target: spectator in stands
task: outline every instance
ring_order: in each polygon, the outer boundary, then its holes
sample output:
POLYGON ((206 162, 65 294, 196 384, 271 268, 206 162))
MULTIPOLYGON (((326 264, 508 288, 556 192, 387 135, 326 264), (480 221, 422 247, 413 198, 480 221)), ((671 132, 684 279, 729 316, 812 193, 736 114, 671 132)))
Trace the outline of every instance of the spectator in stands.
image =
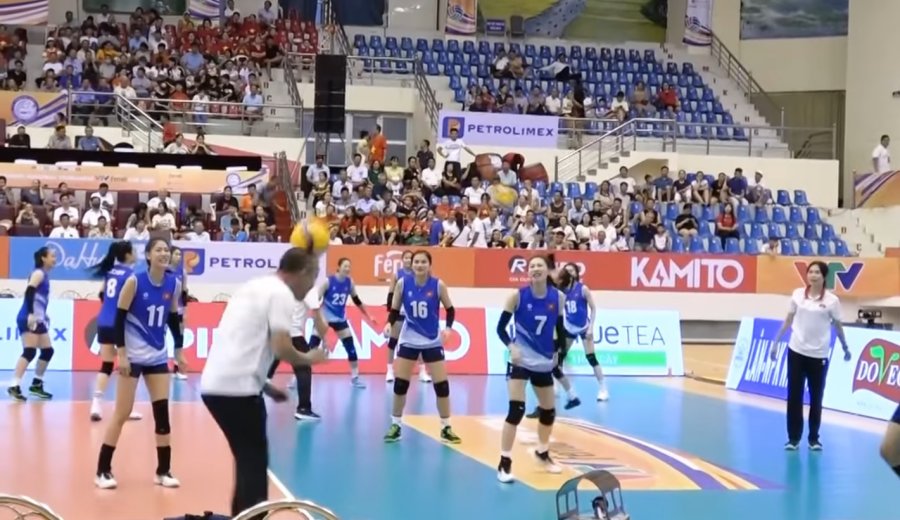
POLYGON ((776 235, 770 235, 767 242, 763 244, 760 250, 760 254, 766 254, 770 256, 777 256, 781 254, 781 242, 780 238, 776 235))
POLYGON ((440 188, 438 194, 444 196, 454 196, 458 197, 462 195, 462 186, 459 174, 457 172, 454 163, 447 161, 442 175, 440 188))
POLYGON ((129 216, 126 223, 126 229, 131 229, 137 227, 138 222, 143 222, 145 226, 149 224, 149 210, 146 203, 139 203, 134 208, 132 212, 129 216))
POLYGON ((651 102, 650 95, 642 81, 638 81, 636 84, 631 97, 631 105, 638 113, 638 115, 642 117, 650 115, 654 110, 653 106, 651 102))
POLYGON ((748 184, 747 201, 758 206, 764 206, 770 203, 772 199, 771 190, 768 189, 763 182, 763 173, 759 171, 756 171, 753 180, 748 180, 748 184))
POLYGON ((891 160, 891 156, 889 151, 890 139, 889 135, 886 134, 881 136, 879 144, 874 149, 872 155, 872 164, 874 173, 878 174, 885 173, 892 171, 891 160))
POLYGON ((376 161, 383 164, 386 156, 387 148, 388 144, 381 125, 376 125, 373 133, 369 141, 369 145, 370 149, 368 162, 374 165, 376 161))
POLYGON ((671 251, 672 245, 672 240, 666 228, 662 223, 656 226, 656 232, 653 238, 652 245, 652 251, 662 253, 671 251))
POLYGON ((0 205, 7 206, 5 205, 14 206, 15 202, 13 191, 7 186, 7 178, 4 176, 0 176, 0 205))
POLYGON ((184 239, 191 242, 210 242, 211 240, 210 234, 206 230, 202 219, 193 220, 191 231, 184 234, 184 239))
POLYGON ((711 203, 712 193, 710 188, 710 184, 706 176, 702 171, 698 171, 693 185, 693 199, 695 203, 707 205, 711 203))
POLYGON ((734 212, 734 206, 730 203, 726 203, 722 212, 718 217, 716 223, 716 230, 715 234, 721 239, 723 249, 728 238, 739 238, 739 233, 738 228, 739 224, 737 217, 734 212))
POLYGON ((560 53, 557 57, 556 60, 547 66, 538 70, 542 73, 545 73, 550 75, 558 81, 568 82, 569 81, 581 79, 581 73, 573 72, 564 53, 560 53))
POLYGON ((435 157, 434 153, 431 149, 431 142, 427 139, 423 139, 420 144, 416 154, 417 164, 418 168, 423 168, 429 164, 429 161, 434 159, 435 157))
POLYGON ((163 153, 174 154, 190 154, 190 149, 185 142, 183 134, 179 133, 175 135, 175 140, 166 146, 163 153))
POLYGON ((629 174, 629 170, 625 165, 619 168, 619 176, 610 180, 613 195, 621 198, 629 194, 633 194, 635 189, 636 181, 629 174), (626 184, 626 190, 622 191, 622 183, 626 184))
POLYGON ((608 111, 604 117, 614 119, 621 123, 627 118, 630 107, 627 100, 626 101, 624 91, 619 91, 616 95, 615 99, 611 104, 608 111))
POLYGON ((657 109, 662 112, 676 112, 680 107, 680 103, 677 96, 677 93, 673 87, 668 83, 664 82, 657 96, 656 105, 657 109))
POLYGON ((716 180, 711 187, 710 191, 711 193, 710 202, 714 204, 726 202, 731 199, 731 194, 729 189, 727 176, 724 172, 720 172, 716 180))
POLYGON ((107 224, 111 220, 109 212, 103 208, 101 199, 97 196, 92 196, 90 200, 90 206, 84 213, 81 222, 82 226, 89 230, 98 226, 99 219, 103 219, 107 224))
POLYGON ((250 218, 248 222, 252 230, 253 229, 258 229, 260 224, 264 224, 269 232, 276 232, 276 226, 273 216, 262 206, 260 205, 255 207, 254 213, 250 218))
MULTIPOLYGON (((170 234, 176 229, 176 219, 174 213, 169 210, 169 205, 165 202, 158 202, 155 207, 155 213, 151 219, 150 231, 155 232, 162 232, 170 234)), ((148 207, 153 208, 148 202, 148 207)))
POLYGON ((198 133, 195 141, 193 145, 190 150, 190 154, 197 155, 217 155, 210 147, 205 141, 205 136, 202 132, 202 129, 198 129, 198 133))
POLYGON ((150 237, 146 221, 142 219, 136 219, 134 223, 133 227, 128 227, 124 233, 123 238, 130 241, 147 241, 150 237))
POLYGON ((33 209, 33 205, 29 203, 24 203, 16 218, 15 225, 30 226, 39 226, 39 220, 33 209))
POLYGON ((25 127, 21 125, 17 127, 16 133, 7 139, 6 143, 8 147, 21 148, 31 148, 31 140, 25 127))
POLYGON ((70 137, 66 135, 66 127, 63 125, 59 125, 54 128, 54 132, 50 137, 47 146, 48 149, 69 150, 73 149, 70 137))
POLYGON ((675 197, 674 181, 670 176, 669 168, 663 165, 660 169, 660 176, 652 181, 655 191, 657 200, 661 202, 672 202, 676 200, 675 197))
POLYGON ((239 208, 240 206, 237 198, 233 194, 233 189, 229 186, 225 186, 221 195, 215 198, 213 205, 213 212, 216 213, 228 211, 229 208, 239 208))
POLYGON ((89 125, 85 127, 85 135, 78 140, 78 149, 85 151, 101 151, 101 141, 94 134, 94 129, 89 125))
POLYGON ((562 100, 557 89, 553 88, 547 96, 545 97, 543 102, 545 113, 549 115, 560 116, 562 111, 562 100))
POLYGON ((748 183, 747 178, 743 176, 743 170, 740 168, 735 168, 733 177, 728 180, 728 190, 730 193, 730 199, 732 205, 736 206, 746 202, 746 197, 748 189, 748 183))
MULTIPOLYGON (((256 229, 253 233, 252 231, 250 238, 252 242, 275 242, 274 235, 268 229, 265 222, 259 222, 256 229)), ((333 239, 336 232, 336 228, 331 228, 332 238, 333 239)))
POLYGON ((96 226, 91 227, 88 233, 88 238, 99 239, 112 239, 114 237, 107 218, 102 216, 97 219, 96 226))
POLYGON ((646 208, 635 216, 634 223, 636 226, 636 232, 634 238, 634 250, 638 252, 647 252, 652 251, 653 237, 656 233, 658 222, 657 213, 652 209, 646 208))
POLYGON ((699 230, 699 224, 692 212, 692 204, 685 204, 682 208, 681 213, 676 218, 674 224, 675 229, 683 239, 688 240, 697 235, 699 230))
POLYGON ((61 218, 63 215, 67 215, 70 222, 79 222, 79 210, 71 204, 71 196, 65 192, 59 195, 59 207, 54 208, 52 220, 55 226, 61 224, 61 218))
POLYGON ((673 183, 674 199, 677 202, 689 202, 693 200, 692 195, 692 183, 687 180, 686 171, 684 170, 679 170, 677 176, 673 183))
POLYGON ((68 214, 63 213, 58 220, 54 218, 56 226, 52 230, 48 238, 79 238, 80 236, 78 231, 75 227, 70 225, 70 218, 68 214))
POLYGON ((159 189, 156 195, 148 200, 145 207, 151 212, 160 210, 159 206, 163 203, 165 203, 167 210, 172 211, 177 207, 176 202, 170 196, 168 190, 164 189, 159 189))
POLYGON ((44 195, 40 180, 34 178, 29 188, 21 190, 21 203, 28 203, 37 206, 43 205, 44 195))
POLYGON ((510 61, 503 49, 496 53, 496 57, 492 65, 492 74, 495 78, 502 79, 508 79, 512 77, 512 75, 509 70, 510 61))

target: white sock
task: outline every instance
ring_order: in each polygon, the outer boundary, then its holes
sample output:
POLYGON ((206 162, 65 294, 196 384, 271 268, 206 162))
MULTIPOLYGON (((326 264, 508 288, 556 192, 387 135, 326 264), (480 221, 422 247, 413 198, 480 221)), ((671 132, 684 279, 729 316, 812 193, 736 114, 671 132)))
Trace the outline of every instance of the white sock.
POLYGON ((577 398, 577 394, 574 389, 574 387, 570 387, 566 392, 569 400, 573 400, 577 398))
POLYGON ((599 365, 592 368, 598 381, 601 386, 604 385, 604 375, 601 367, 599 365))
POLYGON ((388 364, 387 367, 387 373, 393 374, 393 368, 392 364, 388 364))
POLYGON ((501 451, 501 457, 511 458, 511 451, 501 451))
POLYGON ((450 426, 450 418, 441 418, 440 420, 441 426, 442 428, 450 426))
POLYGON ((356 367, 351 367, 351 375, 353 379, 358 378, 359 374, 359 370, 357 365, 356 367))
POLYGON ((393 425, 401 426, 402 424, 402 417, 394 416, 392 416, 391 419, 393 425))
POLYGON ((538 444, 537 448, 537 452, 540 453, 547 453, 549 450, 549 446, 544 444, 538 444))
POLYGON ((21 378, 15 377, 12 380, 12 386, 20 386, 21 382, 21 378))

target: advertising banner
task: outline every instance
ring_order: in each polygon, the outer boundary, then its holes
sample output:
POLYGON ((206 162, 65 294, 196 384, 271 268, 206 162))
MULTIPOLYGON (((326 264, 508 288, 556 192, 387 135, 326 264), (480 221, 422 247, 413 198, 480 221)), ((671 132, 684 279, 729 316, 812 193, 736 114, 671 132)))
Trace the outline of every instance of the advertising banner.
MULTIPOLYGON (((830 269, 825 286, 840 297, 847 297, 856 299, 893 297, 900 293, 900 262, 894 258, 823 258, 830 269)), ((790 294, 798 287, 805 285, 805 275, 808 264, 813 259, 760 256, 758 259, 756 293, 790 294)))
MULTIPOLYGON (((195 242, 175 241, 174 245, 182 248, 182 261, 185 271, 193 282, 238 284, 276 270, 282 254, 291 246, 287 243, 265 243, 195 242)), ((57 263, 50 276, 56 280, 79 281, 92 279, 91 268, 102 260, 111 244, 111 240, 81 239, 51 239, 32 237, 9 238, 11 263, 8 276, 13 279, 27 279, 33 270, 33 252, 42 246, 48 246, 56 253, 57 263)), ((146 267, 143 257, 144 243, 135 243, 136 261, 135 268, 140 270, 146 267)), ((320 258, 320 278, 324 279, 325 256, 320 258)))
MULTIPOLYGON (((596 355, 606 375, 655 376, 684 375, 682 342, 679 315, 673 311, 631 311, 600 309, 593 337, 596 355)), ((508 350, 495 333, 489 333, 487 346, 488 374, 506 374, 508 360, 508 350)), ((566 370, 573 374, 592 374, 593 370, 587 362, 582 340, 576 340, 566 360, 566 370)), ((488 331, 493 331, 502 311, 499 307, 485 310, 488 331)))
MULTIPOLYGON (((828 371, 823 404, 825 408, 886 420, 891 418, 900 400, 900 332, 845 326, 844 330, 851 355, 850 361, 845 361, 842 348, 835 348, 836 338, 832 332, 831 344, 832 348, 828 371)), ((786 347, 790 332, 786 335, 776 362, 769 361, 768 352, 781 325, 781 321, 757 318, 744 318, 741 323, 726 383, 726 388, 785 400, 787 393, 786 347)), ((808 393, 803 397, 808 404, 808 393)))
POLYGON ((558 147, 558 131, 560 122, 559 117, 493 113, 441 111, 439 116, 440 139, 450 138, 450 130, 458 130, 458 137, 469 145, 494 146, 521 148, 549 148, 554 149, 558 147))
POLYGON ((445 28, 445 32, 449 34, 464 35, 475 35, 477 26, 477 0, 447 0, 447 11, 445 28))
MULTIPOLYGON (((486 342, 484 309, 458 309, 450 340, 445 346, 448 371, 453 374, 484 374, 488 372, 484 346, 486 342)), ((219 337, 219 324, 226 303, 198 303, 189 304, 185 317, 185 331, 184 352, 192 372, 201 371, 210 352, 219 337)), ((356 307, 347 307, 347 317, 356 343, 361 373, 384 373, 387 365, 387 339, 381 334, 387 319, 387 311, 381 306, 372 305, 367 308, 376 322, 368 322, 356 307)), ((96 370, 99 365, 99 345, 96 341, 96 318, 100 305, 99 301, 80 300, 75 303, 75 330, 80 331, 75 337, 72 370, 96 370)), ((331 360, 314 368, 316 373, 350 373, 346 353, 332 330, 323 342, 332 350, 331 360)), ((312 319, 307 319, 306 332, 310 336, 314 327, 312 319)), ((171 336, 167 335, 170 358, 174 350, 171 336)), ((287 365, 281 367, 281 372, 291 372, 287 365)), ((15 358, 22 352, 16 349, 15 358)))
MULTIPOLYGON (((48 366, 48 370, 72 370, 72 364, 74 332, 73 322, 74 304, 72 300, 51 300, 47 312, 50 320, 49 335, 56 354, 48 366)), ((23 304, 23 298, 0 298, 0 370, 13 370, 22 352, 22 344, 16 323, 17 315, 23 304)))
MULTIPOLYGON (((20 125, 25 125, 39 127, 49 127, 55 124, 57 115, 65 113, 67 106, 67 96, 65 92, 59 93, 32 91, 24 92, 0 91, 0 119, 5 119, 8 129, 20 125)), ((48 3, 45 1, 34 4, 35 9, 43 10, 44 24, 48 11, 48 3)), ((0 20, 4 20, 4 9, 9 9, 14 7, 13 5, 0 0, 0 20)), ((1 23, 13 23, 17 25, 24 22, 5 22, 1 23)), ((23 4, 17 3, 15 7, 25 7, 23 4)))
MULTIPOLYGON (((415 251, 423 248, 383 246, 345 246, 338 245, 329 247, 327 254, 328 273, 334 272, 339 261, 344 258, 350 259, 352 266, 352 276, 357 286, 385 285, 402 266, 402 256, 405 251, 415 251)), ((474 278, 476 270, 476 254, 478 250, 471 248, 424 248, 432 255, 433 261, 432 267, 434 274, 442 280, 450 287, 475 287, 474 278)))
MULTIPOLYGON (((773 347, 777 334, 782 324, 781 320, 754 318, 743 318, 739 329, 726 381, 726 388, 786 400, 787 392, 787 344, 791 334, 789 329, 783 338, 778 356, 774 362, 770 360, 769 349, 773 347)), ((808 403, 808 393, 804 394, 804 400, 808 403)), ((836 337, 832 334, 832 347, 836 337)))
POLYGON ((684 22, 684 30, 683 43, 692 46, 707 47, 712 44, 712 33, 711 29, 712 11, 712 6, 713 0, 687 0, 686 11, 684 22))
POLYGON ((230 186, 235 193, 245 192, 248 185, 267 181, 268 172, 208 170, 102 167, 87 167, 81 166, 61 168, 54 165, 32 165, 8 163, 0 163, 0 175, 7 177, 7 187, 20 188, 31 187, 33 179, 39 179, 46 185, 54 188, 60 183, 66 182, 71 190, 95 191, 101 183, 106 183, 112 191, 150 191, 164 189, 178 193, 198 193, 205 194, 221 192, 225 186, 230 186))
MULTIPOLYGON (((579 266, 584 283, 593 290, 695 292, 727 292, 750 293, 754 292, 756 281, 756 261, 754 257, 744 256, 706 256, 662 254, 616 253, 599 253, 583 251, 560 251, 553 253, 558 264, 573 263, 579 266)), ((510 249, 479 249, 475 252, 478 269, 475 273, 475 285, 479 287, 517 287, 527 282, 527 263, 532 254, 526 251, 510 249)))

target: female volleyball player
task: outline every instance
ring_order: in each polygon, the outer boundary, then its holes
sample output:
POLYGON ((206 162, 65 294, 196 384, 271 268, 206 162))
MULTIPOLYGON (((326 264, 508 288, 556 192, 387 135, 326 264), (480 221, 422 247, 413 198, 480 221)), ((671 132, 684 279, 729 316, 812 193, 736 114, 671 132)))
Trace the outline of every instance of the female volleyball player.
POLYGON ((119 292, 115 324, 115 343, 118 348, 118 366, 121 377, 116 388, 116 403, 113 417, 108 426, 99 454, 95 485, 102 489, 112 489, 118 486, 111 469, 113 455, 123 427, 133 407, 138 380, 142 375, 151 399, 156 438, 158 463, 155 474, 155 484, 170 488, 178 487, 181 483, 171 474, 171 461, 169 403, 170 376, 166 343, 166 326, 172 334, 176 353, 183 347, 183 337, 178 305, 178 296, 181 290, 175 276, 168 269, 170 258, 169 246, 164 239, 154 238, 147 243, 145 251, 148 267, 146 271, 128 276, 119 292))
POLYGON ((327 349, 315 349, 307 353, 298 352, 291 343, 291 330, 295 304, 307 294, 314 285, 318 272, 318 256, 298 248, 291 248, 282 256, 277 272, 246 282, 233 293, 223 313, 216 345, 210 352, 200 380, 201 395, 204 403, 226 438, 235 461, 235 482, 230 512, 235 515, 268 499, 268 445, 266 427, 266 406, 262 394, 266 393, 278 401, 285 401, 286 395, 266 382, 266 372, 275 356, 296 367, 327 361, 327 349))
MULTIPOLYGON (((345 311, 348 300, 352 300, 368 321, 373 321, 357 293, 353 282, 350 277, 351 263, 348 258, 340 258, 338 262, 337 272, 326 279, 319 289, 322 299, 322 314, 329 327, 336 332, 347 354, 351 370, 351 384, 357 388, 365 388, 365 386, 359 379, 358 359, 351 329, 347 321, 345 311)), ((314 348, 323 340, 314 333, 310 340, 310 346, 314 348)))
MULTIPOLYGON (((389 335, 388 349, 388 357, 386 377, 386 382, 391 384, 394 380, 394 371, 393 367, 396 347, 398 343, 404 317, 402 308, 401 313, 398 317, 396 322, 392 324, 385 324, 384 335, 389 335)), ((412 264, 413 252, 407 250, 402 254, 401 259, 402 263, 400 268, 396 274, 389 279, 389 289, 387 301, 387 308, 390 313, 392 308, 394 295, 398 281, 405 276, 412 274, 412 264)), ((424 364, 419 368, 419 380, 423 383, 428 383, 433 381, 429 375, 424 364)))
MULTIPOLYGON (((101 305, 97 318, 97 341, 100 347, 101 366, 96 378, 95 389, 90 411, 91 421, 100 421, 102 417, 102 402, 113 370, 116 357, 116 349, 115 322, 118 305, 119 294, 125 283, 133 274, 134 253, 132 243, 123 240, 113 242, 102 261, 93 267, 93 275, 104 278, 103 285, 99 294, 101 305)), ((129 419, 138 420, 142 418, 141 414, 131 411, 129 419)))
POLYGON ((597 401, 606 401, 609 397, 602 368, 596 358, 593 337, 593 332, 596 322, 596 306, 590 290, 580 279, 580 270, 576 264, 569 263, 564 266, 558 277, 558 288, 564 292, 566 298, 565 315, 566 341, 565 352, 569 352, 575 340, 579 339, 582 341, 588 363, 592 367, 599 386, 597 401))
MULTIPOLYGON (((175 276, 181 287, 181 293, 178 297, 179 314, 181 316, 182 330, 183 335, 184 318, 188 294, 187 289, 187 275, 182 262, 183 256, 180 248, 172 246, 169 265, 169 269, 175 276)), ((178 360, 177 360, 173 367, 173 374, 176 380, 187 380, 188 377, 186 373, 180 370, 178 360)), ((177 354, 182 355, 181 350, 177 354)))
POLYGON ((441 440, 455 445, 462 441, 450 427, 450 393, 443 347, 455 320, 455 311, 445 284, 431 274, 432 259, 430 253, 421 250, 414 252, 412 260, 412 274, 408 274, 399 279, 394 289, 392 305, 388 321, 392 327, 398 320, 402 310, 405 315, 399 337, 394 370, 396 375, 392 411, 392 424, 384 438, 385 442, 395 442, 401 439, 401 422, 411 375, 416 363, 420 358, 429 369, 435 380, 433 384, 437 400, 437 406, 441 420, 441 440), (444 331, 440 330, 440 305, 446 309, 446 325, 444 331))
POLYGON ((509 398, 509 411, 503 426, 501 441, 501 456, 498 468, 498 480, 504 483, 512 483, 512 450, 518 426, 525 415, 525 385, 530 381, 539 403, 538 447, 534 452, 535 457, 549 473, 561 473, 561 468, 555 464, 549 454, 550 437, 555 419, 555 402, 553 386, 553 372, 557 365, 557 358, 565 347, 565 295, 548 283, 549 264, 546 258, 538 256, 531 259, 528 265, 530 283, 513 293, 506 302, 497 325, 497 333, 500 339, 509 349, 510 361, 507 368, 507 375, 509 398), (509 321, 515 317, 515 338, 510 337, 508 331, 509 321))
POLYGON ((17 327, 23 343, 23 352, 16 365, 12 385, 8 389, 8 394, 15 400, 24 402, 26 398, 20 388, 21 381, 30 362, 37 356, 38 360, 29 392, 32 396, 42 399, 52 399, 52 395, 44 389, 43 376, 54 353, 49 333, 49 317, 47 313, 49 298, 50 279, 49 274, 55 265, 57 259, 54 251, 45 246, 35 251, 33 255, 35 268, 29 278, 23 302, 16 319, 17 327))
POLYGON ((770 350, 770 359, 775 362, 778 358, 778 347, 784 334, 790 329, 791 335, 788 343, 787 360, 787 427, 788 439, 784 449, 791 451, 797 450, 803 433, 804 386, 808 385, 810 402, 808 442, 810 451, 819 451, 823 449, 819 436, 825 383, 831 351, 830 347, 832 326, 843 348, 845 361, 850 361, 850 355, 840 317, 840 302, 837 296, 825 289, 825 280, 828 275, 828 266, 820 261, 813 261, 806 269, 807 286, 795 290, 792 295, 789 311, 770 350))

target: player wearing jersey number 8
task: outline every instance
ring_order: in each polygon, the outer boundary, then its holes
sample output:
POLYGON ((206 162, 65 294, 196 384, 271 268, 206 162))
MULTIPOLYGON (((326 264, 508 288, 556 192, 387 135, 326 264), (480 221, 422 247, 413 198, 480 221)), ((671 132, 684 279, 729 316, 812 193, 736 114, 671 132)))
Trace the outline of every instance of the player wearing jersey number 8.
POLYGON ((442 441, 454 444, 461 442, 450 426, 450 392, 445 361, 444 347, 455 319, 455 311, 445 284, 431 274, 432 257, 427 251, 418 251, 413 254, 411 268, 413 272, 399 279, 394 290, 389 322, 392 326, 398 321, 402 309, 405 316, 400 334, 394 365, 394 394, 390 429, 384 437, 385 442, 395 442, 401 439, 402 414, 405 406, 410 377, 418 359, 428 366, 434 380, 433 384, 441 423, 440 437, 442 441), (440 330, 440 305, 446 309, 446 322, 444 330, 440 330))
POLYGON ((502 483, 510 483, 515 479, 512 475, 512 451, 518 427, 525 415, 525 385, 530 382, 538 400, 538 445, 534 452, 535 457, 547 472, 556 474, 562 472, 549 455, 550 439, 556 414, 553 384, 553 371, 557 367, 558 357, 565 346, 565 295, 548 283, 550 265, 546 257, 532 257, 528 265, 530 283, 509 296, 497 325, 498 338, 509 348, 510 360, 507 367, 507 381, 509 396, 508 414, 503 426, 501 442, 501 454, 497 476, 502 483), (515 317, 515 338, 509 335, 508 326, 515 317))

